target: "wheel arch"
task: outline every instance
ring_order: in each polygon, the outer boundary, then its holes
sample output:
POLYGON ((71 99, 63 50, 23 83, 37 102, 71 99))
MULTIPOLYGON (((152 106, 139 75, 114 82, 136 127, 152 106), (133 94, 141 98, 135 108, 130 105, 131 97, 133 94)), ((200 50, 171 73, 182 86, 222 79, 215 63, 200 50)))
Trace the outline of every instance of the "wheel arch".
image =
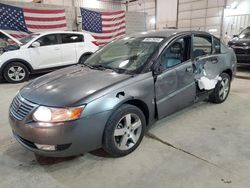
POLYGON ((233 71, 231 69, 227 69, 222 72, 223 73, 227 73, 230 77, 231 81, 233 77, 233 71))
POLYGON ((80 57, 79 56, 78 63, 82 57, 86 55, 92 55, 94 53, 92 52, 87 52, 83 53, 80 57))
POLYGON ((124 104, 129 104, 135 106, 140 109, 143 113, 145 117, 146 121, 146 125, 150 124, 149 123, 149 109, 146 103, 141 100, 137 99, 130 99, 126 101, 119 105, 119 107, 124 104))
POLYGON ((9 63, 18 62, 23 64, 27 67, 29 72, 32 73, 33 71, 33 66, 32 68, 31 64, 24 60, 23 59, 15 58, 16 59, 11 59, 7 61, 2 65, 1 70, 1 74, 3 74, 3 71, 5 68, 9 63))

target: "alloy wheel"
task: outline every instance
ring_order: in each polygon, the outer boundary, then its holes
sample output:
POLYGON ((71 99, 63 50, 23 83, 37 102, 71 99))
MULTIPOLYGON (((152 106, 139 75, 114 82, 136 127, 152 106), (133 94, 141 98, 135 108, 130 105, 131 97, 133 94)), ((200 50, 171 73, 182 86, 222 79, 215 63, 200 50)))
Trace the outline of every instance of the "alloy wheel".
POLYGON ((219 96, 221 100, 224 100, 227 96, 229 92, 230 84, 230 82, 228 78, 224 78, 221 82, 221 83, 219 91, 219 96))
POLYGON ((114 133, 114 139, 116 147, 120 149, 121 150, 128 150, 134 146, 138 141, 142 133, 142 124, 141 120, 138 115, 130 113, 125 115, 120 119, 120 120, 116 126, 114 133))
POLYGON ((24 79, 26 75, 26 73, 24 69, 25 68, 23 68, 20 66, 11 66, 8 70, 8 76, 11 80, 16 81, 20 81, 24 79))

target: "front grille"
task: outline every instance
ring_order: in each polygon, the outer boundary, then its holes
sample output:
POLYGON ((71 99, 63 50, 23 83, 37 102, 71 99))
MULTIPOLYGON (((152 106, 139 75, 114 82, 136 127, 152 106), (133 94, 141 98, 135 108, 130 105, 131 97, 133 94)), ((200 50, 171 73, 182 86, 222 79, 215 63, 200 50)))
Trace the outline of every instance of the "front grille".
POLYGON ((239 49, 235 49, 235 53, 238 54, 249 54, 249 50, 239 49))
POLYGON ((15 118, 16 119, 21 121, 22 120, 36 107, 37 107, 37 105, 26 100, 19 94, 13 99, 10 109, 10 112, 11 116, 15 118))

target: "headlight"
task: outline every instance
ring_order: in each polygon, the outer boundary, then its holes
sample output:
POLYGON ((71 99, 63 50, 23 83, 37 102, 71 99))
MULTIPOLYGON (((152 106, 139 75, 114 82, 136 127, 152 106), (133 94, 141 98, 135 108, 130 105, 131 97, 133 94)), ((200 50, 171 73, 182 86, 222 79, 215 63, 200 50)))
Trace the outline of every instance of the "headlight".
POLYGON ((33 114, 33 118, 35 121, 44 122, 61 122, 73 120, 79 119, 84 108, 84 106, 77 107, 63 108, 53 108, 41 106, 36 109, 36 110, 33 114))

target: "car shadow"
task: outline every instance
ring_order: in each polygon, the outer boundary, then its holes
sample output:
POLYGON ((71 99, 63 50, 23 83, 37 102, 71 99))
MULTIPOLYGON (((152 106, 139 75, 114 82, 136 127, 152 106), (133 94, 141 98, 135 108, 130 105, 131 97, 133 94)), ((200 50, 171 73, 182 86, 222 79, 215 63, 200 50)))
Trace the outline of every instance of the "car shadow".
POLYGON ((243 79, 245 79, 250 80, 250 65, 238 65, 237 67, 236 78, 243 79))
MULTIPOLYGON (((27 82, 31 81, 37 78, 46 74, 47 73, 40 73, 38 74, 30 75, 29 80, 25 81, 27 82)), ((6 82, 4 78, 0 78, 0 84, 11 84, 7 82, 7 80, 6 82)))

